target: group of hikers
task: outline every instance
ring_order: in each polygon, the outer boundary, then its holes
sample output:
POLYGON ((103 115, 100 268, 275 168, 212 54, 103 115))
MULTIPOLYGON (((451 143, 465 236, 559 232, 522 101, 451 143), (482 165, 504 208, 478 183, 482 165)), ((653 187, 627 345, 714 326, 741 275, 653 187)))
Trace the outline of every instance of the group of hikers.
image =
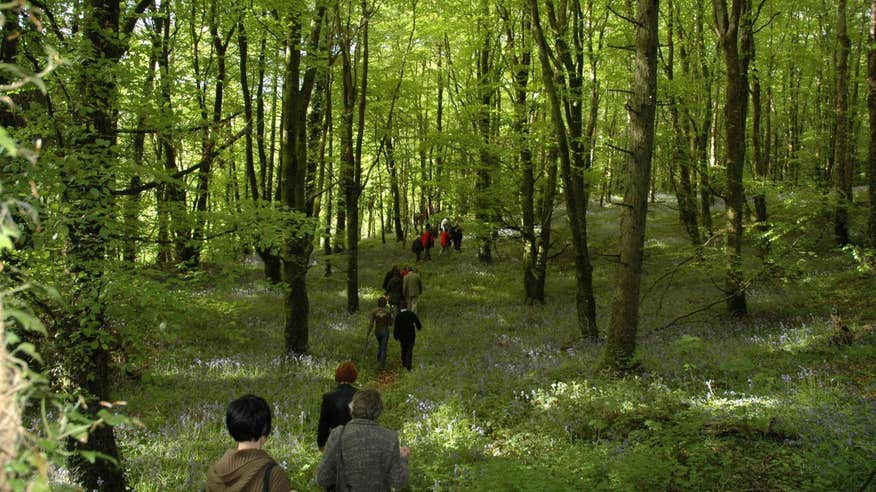
POLYGON ((387 348, 389 336, 389 326, 393 325, 393 338, 400 342, 402 364, 408 371, 412 371, 412 358, 413 348, 417 331, 422 329, 422 325, 416 313, 419 298, 423 291, 423 282, 418 270, 411 265, 400 270, 396 264, 391 269, 387 272, 382 283, 383 295, 377 299, 377 307, 372 313, 366 338, 373 331, 377 339, 378 345, 377 359, 380 370, 385 369, 387 348))
MULTIPOLYGON (((402 487, 408 480, 409 447, 400 445, 397 432, 382 427, 376 422, 383 409, 381 393, 375 389, 358 389, 354 387, 358 374, 356 366, 348 361, 340 364, 335 371, 336 388, 322 396, 317 434, 317 445, 322 454, 316 477, 318 485, 329 491, 343 490, 384 491, 402 487)), ((207 477, 206 492, 287 492, 292 488, 285 470, 262 448, 271 432, 271 408, 262 397, 247 394, 231 402, 226 409, 226 427, 237 444, 210 467, 207 477)), ((402 366, 411 372, 415 338, 422 325, 417 314, 418 299, 423 292, 423 282, 418 269, 413 266, 398 267, 394 264, 384 277, 382 285, 383 294, 377 300, 377 306, 371 314, 366 335, 366 343, 373 332, 377 340, 377 365, 382 372, 386 367, 387 350, 391 326, 393 338, 400 342, 402 366)), ((420 262, 422 252, 428 260, 437 232, 443 252, 451 246, 461 252, 462 231, 458 221, 452 224, 445 217, 436 231, 428 223, 411 248, 420 262)))
POLYGON ((463 235, 462 229, 458 220, 451 224, 450 220, 445 217, 441 222, 439 227, 436 230, 431 224, 427 223, 419 236, 415 238, 411 245, 411 250, 416 256, 416 261, 419 262, 421 258, 427 260, 431 259, 431 250, 434 246, 436 238, 438 238, 442 254, 452 246, 455 251, 461 252, 461 246, 463 235))
MULTIPOLYGON (((400 445, 397 432, 380 426, 376 421, 384 409, 380 392, 375 389, 358 390, 354 386, 358 373, 353 362, 342 362, 335 371, 336 389, 323 395, 317 434, 317 444, 322 454, 316 477, 318 485, 328 491, 386 491, 403 486, 408 481, 410 448, 400 445)), ((263 448, 271 431, 271 409, 265 399, 248 393, 231 402, 226 409, 226 427, 237 445, 226 453, 208 469, 206 492, 291 492, 291 484, 286 472, 263 448)))
MULTIPOLYGON (((359 374, 353 362, 342 362, 335 371, 336 388, 322 397, 317 435, 317 446, 323 454, 317 470, 317 483, 327 490, 363 490, 386 491, 403 486, 408 480, 409 447, 400 445, 397 432, 381 427, 376 421, 383 409, 382 397, 377 389, 358 390, 353 386, 359 374)), ((230 402, 226 414, 226 427, 238 446, 229 450, 208 470, 206 492, 230 491, 241 492, 284 492, 292 490, 287 474, 262 448, 271 432, 271 410, 264 398, 249 394, 230 402)), ((377 298, 377 308, 371 313, 366 340, 374 333, 377 340, 377 360, 380 371, 386 368, 387 349, 391 325, 393 337, 401 343, 401 364, 410 372, 413 367, 412 358, 416 332, 423 328, 416 313, 418 300, 423 291, 422 279, 416 267, 394 265, 386 274, 382 283, 383 295, 377 298)))

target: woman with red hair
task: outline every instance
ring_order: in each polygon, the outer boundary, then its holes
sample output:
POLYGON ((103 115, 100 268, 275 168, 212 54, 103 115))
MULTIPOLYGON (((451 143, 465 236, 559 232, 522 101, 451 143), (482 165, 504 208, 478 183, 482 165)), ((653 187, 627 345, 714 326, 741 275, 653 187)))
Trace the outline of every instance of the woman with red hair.
POLYGON ((319 419, 317 440, 318 448, 322 451, 332 428, 346 424, 351 418, 349 405, 357 389, 351 385, 356 381, 358 375, 356 367, 351 361, 345 361, 338 366, 335 372, 335 380, 338 384, 336 389, 323 395, 319 419))

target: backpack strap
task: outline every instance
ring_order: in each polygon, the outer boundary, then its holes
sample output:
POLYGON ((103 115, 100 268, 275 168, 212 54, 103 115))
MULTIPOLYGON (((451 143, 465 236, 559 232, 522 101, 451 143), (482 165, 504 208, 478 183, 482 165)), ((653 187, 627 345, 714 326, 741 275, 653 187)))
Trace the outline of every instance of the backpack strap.
POLYGON ((265 467, 263 485, 263 492, 270 492, 270 476, 272 469, 277 464, 274 462, 269 462, 265 467))

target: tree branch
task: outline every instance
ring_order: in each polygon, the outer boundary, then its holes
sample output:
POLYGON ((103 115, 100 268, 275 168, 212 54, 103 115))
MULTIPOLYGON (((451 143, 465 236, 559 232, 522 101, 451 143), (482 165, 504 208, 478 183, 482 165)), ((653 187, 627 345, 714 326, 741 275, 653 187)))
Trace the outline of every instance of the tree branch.
POLYGON ((634 19, 625 16, 621 14, 614 10, 612 6, 609 4, 607 8, 611 13, 620 18, 628 22, 641 28, 645 27, 641 24, 641 23, 634 19))
MULTIPOLYGON (((169 180, 178 179, 201 169, 208 162, 210 162, 214 159, 224 150, 228 148, 232 145, 248 131, 250 125, 246 125, 245 127, 221 145, 213 149, 210 154, 202 158, 197 164, 173 174, 169 178, 169 180)), ((136 187, 119 190, 111 190, 111 194, 115 196, 119 196, 136 195, 140 193, 157 187, 164 183, 164 181, 153 181, 136 187)))

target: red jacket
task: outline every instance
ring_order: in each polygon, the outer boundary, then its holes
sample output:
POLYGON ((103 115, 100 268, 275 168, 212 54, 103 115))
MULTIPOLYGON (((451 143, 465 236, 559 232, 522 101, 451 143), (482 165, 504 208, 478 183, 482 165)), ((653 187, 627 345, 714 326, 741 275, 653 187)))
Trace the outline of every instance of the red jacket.
POLYGON ((430 231, 428 229, 423 232, 421 238, 421 242, 424 248, 430 248, 434 245, 434 240, 430 231))

